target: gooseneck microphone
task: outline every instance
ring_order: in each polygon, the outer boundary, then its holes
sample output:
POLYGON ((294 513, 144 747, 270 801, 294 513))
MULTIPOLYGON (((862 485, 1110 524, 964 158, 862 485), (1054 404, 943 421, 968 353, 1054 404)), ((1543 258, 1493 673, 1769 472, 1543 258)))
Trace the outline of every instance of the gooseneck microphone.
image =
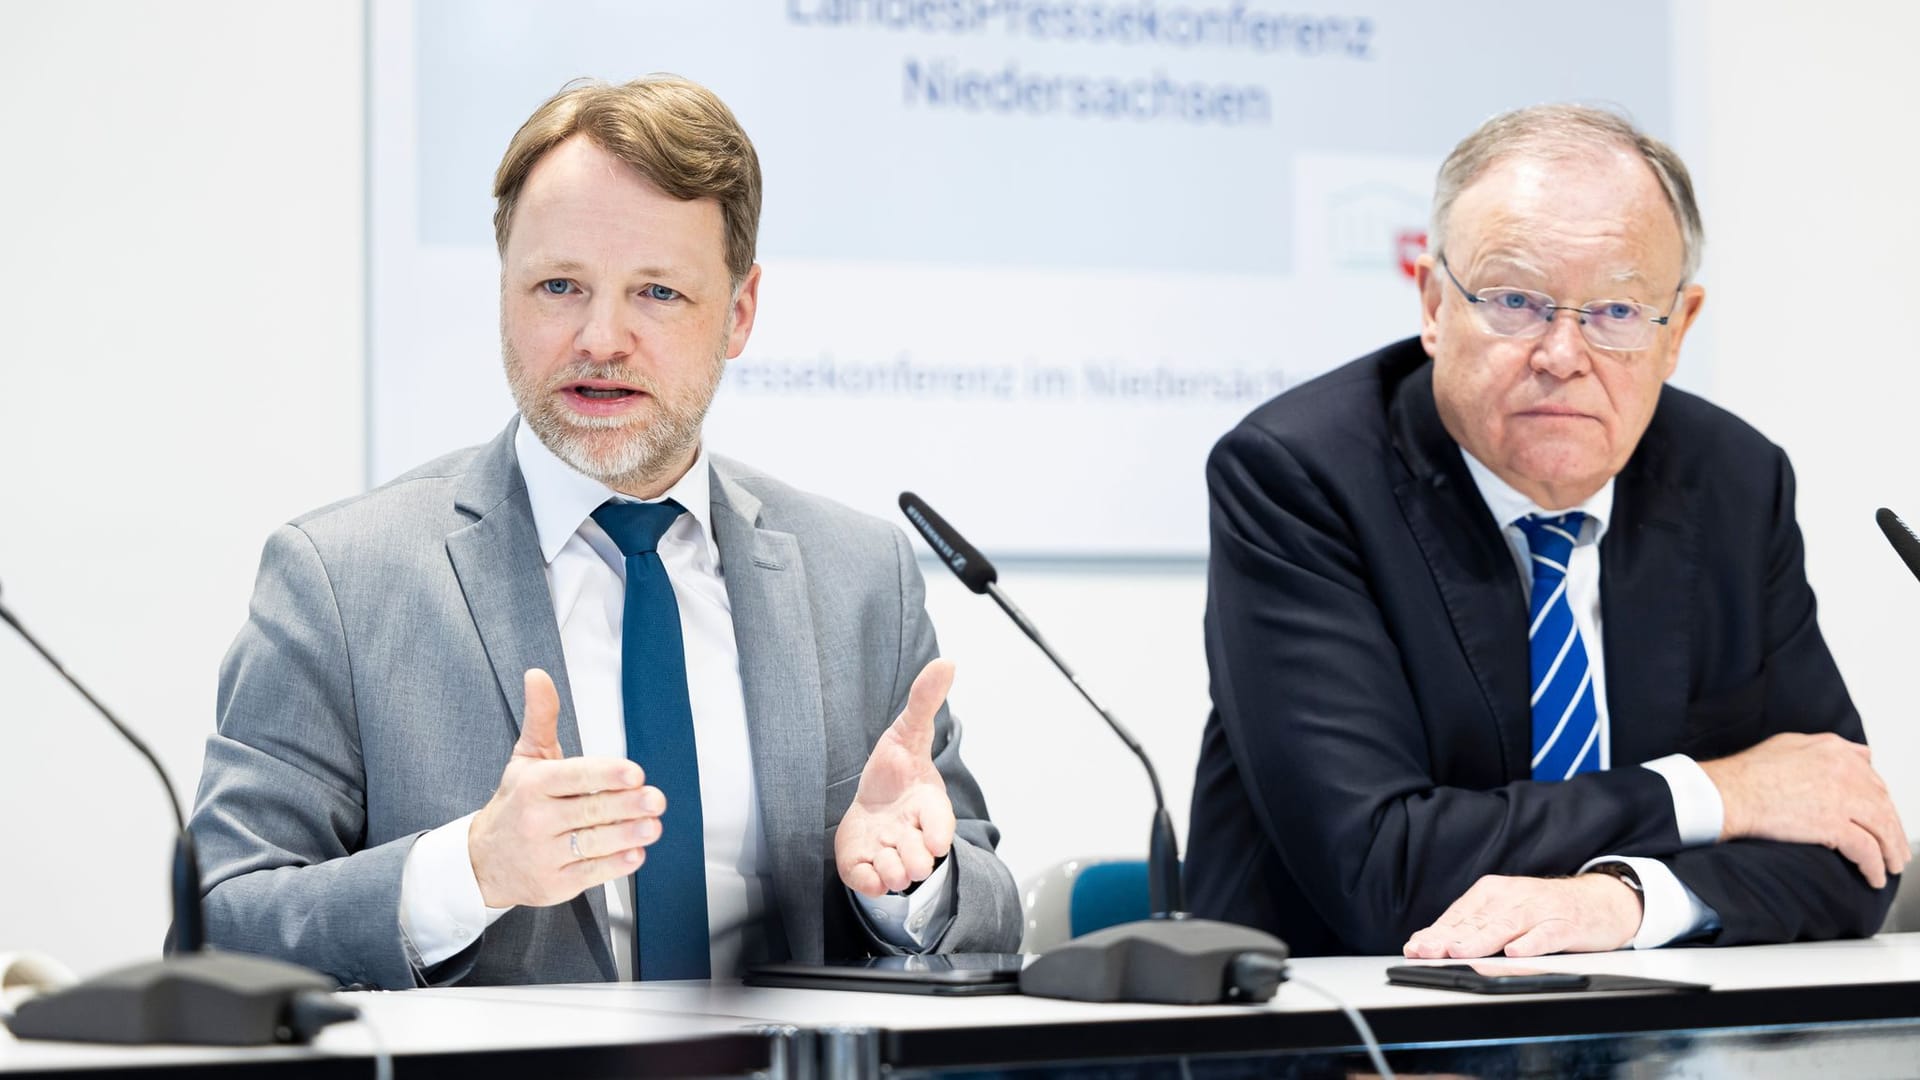
POLYGON ((173 927, 165 959, 107 972, 61 991, 21 1003, 7 1025, 17 1038, 90 1042, 243 1045, 307 1040, 321 1025, 350 1017, 349 1013, 312 1000, 308 995, 334 989, 332 980, 301 967, 261 957, 206 950, 198 861, 176 789, 153 751, 78 680, 0 602, 0 619, 13 629, 128 742, 147 760, 166 791, 176 826, 176 843, 172 871, 173 927))
POLYGON ((1097 701, 1026 616, 1000 591, 994 566, 917 496, 903 491, 898 500, 904 514, 931 547, 972 592, 989 594, 1051 661, 1141 762, 1148 775, 1156 804, 1148 857, 1150 919, 1111 926, 1073 939, 1046 952, 1021 970, 1020 989, 1025 994, 1088 1001, 1128 1001, 1185 1004, 1267 1001, 1285 976, 1286 945, 1274 936, 1250 928, 1188 916, 1185 912, 1177 840, 1155 769, 1141 745, 1112 714, 1097 701))
POLYGON ((902 492, 898 499, 901 510, 927 542, 971 591, 991 596, 1023 633, 1032 640, 1134 755, 1139 759, 1150 781, 1156 808, 1148 850, 1150 909, 1155 918, 1184 916, 1184 894, 1180 876, 1178 843, 1155 768, 1140 743, 1092 694, 1021 610, 998 588, 996 568, 914 493, 902 492))
POLYGON ((1876 511, 1876 521, 1896 552, 1916 578, 1920 578, 1920 539, 1900 517, 1888 508, 1882 507, 1876 511))
POLYGON ((168 952, 196 952, 204 945, 204 924, 198 894, 200 877, 195 850, 185 824, 181 802, 168 774, 148 745, 123 723, 53 656, 0 601, 0 617, 114 728, 129 743, 146 759, 165 790, 175 823, 177 839, 172 874, 173 931, 168 952))

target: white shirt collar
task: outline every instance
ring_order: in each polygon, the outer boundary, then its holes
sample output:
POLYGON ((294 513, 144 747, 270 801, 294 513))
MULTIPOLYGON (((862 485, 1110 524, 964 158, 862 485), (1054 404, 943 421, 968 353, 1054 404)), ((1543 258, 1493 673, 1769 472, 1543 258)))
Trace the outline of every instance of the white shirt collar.
POLYGON ((1553 511, 1544 508, 1505 482, 1490 469, 1462 447, 1460 452, 1484 501, 1501 527, 1505 529, 1521 518, 1531 515, 1554 516, 1576 510, 1586 513, 1588 521, 1582 528, 1580 539, 1597 543, 1605 532, 1613 503, 1616 479, 1610 477, 1602 487, 1581 504, 1566 510, 1553 511))
POLYGON ((552 452, 522 418, 515 433, 515 451, 524 478, 544 561, 550 566, 562 548, 598 507, 609 500, 657 502, 673 498, 695 520, 710 565, 718 564, 718 551, 711 524, 710 475, 702 444, 687 472, 656 500, 635 500, 574 469, 552 452))

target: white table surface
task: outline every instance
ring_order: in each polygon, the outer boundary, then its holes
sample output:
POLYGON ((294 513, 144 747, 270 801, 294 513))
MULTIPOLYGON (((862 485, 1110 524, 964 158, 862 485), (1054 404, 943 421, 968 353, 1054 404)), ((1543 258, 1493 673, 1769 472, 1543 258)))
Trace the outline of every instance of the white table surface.
MULTIPOLYGON (((1260 1008, 1286 1012, 1328 1012, 1336 1006, 1298 984, 1288 983, 1267 1005, 1173 1006, 1069 1002, 1016 995, 938 998, 913 995, 745 987, 736 982, 594 984, 505 988, 459 988, 413 992, 491 1001, 567 1005, 574 1009, 733 1017, 742 1025, 779 1024, 813 1027, 856 1025, 897 1030, 1037 1024, 1091 1020, 1135 1020, 1211 1014, 1242 1014, 1260 1008)), ((1852 941, 1712 949, 1672 949, 1565 955, 1515 961, 1488 961, 1575 972, 1621 974, 1706 983, 1723 990, 1920 981, 1920 932, 1852 941)), ((1290 961, 1289 976, 1315 983, 1362 1010, 1523 1000, 1544 995, 1467 996, 1458 992, 1387 984, 1385 968, 1409 962, 1399 957, 1328 957, 1290 961)))
MULTIPOLYGON (((855 1026, 903 1031, 1069 1023, 1138 1021, 1258 1012, 1328 1012, 1335 1006, 1298 983, 1287 983, 1268 1005, 1195 1007, 1080 1003, 1018 996, 948 997, 746 987, 730 980, 710 983, 581 984, 556 986, 455 988, 341 994, 366 1013, 390 1051, 400 1055, 516 1048, 633 1044, 781 1025, 815 1028, 855 1026)), ((1519 962, 1554 970, 1625 974, 1709 983, 1719 991, 1920 981, 1920 933, 1853 941, 1715 949, 1676 949, 1547 957, 1519 962)), ((172 1064, 368 1054, 374 1043, 361 1025, 338 1025, 325 1031, 311 1048, 217 1049, 181 1047, 111 1047, 15 1040, 0 1030, 0 1071, 172 1064)), ((1470 997, 1455 992, 1387 985, 1383 971, 1399 957, 1335 957, 1292 960, 1290 973, 1339 995, 1362 1011, 1526 1000, 1534 996, 1470 997)))

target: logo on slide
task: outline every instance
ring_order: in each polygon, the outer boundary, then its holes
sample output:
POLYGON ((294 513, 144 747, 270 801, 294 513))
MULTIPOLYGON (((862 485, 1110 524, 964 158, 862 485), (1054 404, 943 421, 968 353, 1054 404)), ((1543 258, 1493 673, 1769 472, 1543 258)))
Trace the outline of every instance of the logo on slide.
POLYGON ((1369 182, 1332 191, 1327 198, 1328 251, 1332 265, 1342 270, 1367 271, 1396 270, 1411 278, 1414 261, 1425 248, 1427 204, 1420 194, 1387 182, 1369 182))
POLYGON ((1428 235, 1425 228, 1402 230, 1396 238, 1396 247, 1398 254, 1400 272, 1411 281, 1415 275, 1415 264, 1419 256, 1427 251, 1428 235))

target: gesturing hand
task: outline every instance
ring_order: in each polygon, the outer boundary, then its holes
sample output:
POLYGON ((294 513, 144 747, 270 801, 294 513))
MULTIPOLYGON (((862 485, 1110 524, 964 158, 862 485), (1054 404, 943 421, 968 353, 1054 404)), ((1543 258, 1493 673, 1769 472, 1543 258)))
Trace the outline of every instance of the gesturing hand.
POLYGON ((1736 755, 1700 764, 1721 793, 1724 809, 1723 841, 1743 836, 1824 845, 1855 863, 1868 883, 1877 889, 1886 885, 1888 872, 1900 873, 1910 857, 1909 842, 1884 781, 1872 767, 1869 748, 1834 734, 1780 733, 1736 755))
POLYGON ((644 773, 632 760, 604 758, 565 758, 557 742, 559 698, 551 676, 538 668, 525 672, 526 719, 494 796, 473 819, 468 834, 468 852, 485 903, 491 907, 546 906, 567 901, 589 888, 632 872, 644 859, 644 848, 661 836, 665 797, 657 788, 642 785, 644 773))
POLYGON ((1536 956, 1550 953, 1605 951, 1623 947, 1638 933, 1642 919, 1641 900, 1628 885, 1611 875, 1585 874, 1569 878, 1483 876, 1432 925, 1415 933, 1402 949, 1408 958, 1476 958, 1503 952, 1509 956, 1536 956))
POLYGON ((874 898, 929 877, 937 860, 950 850, 956 821, 943 779, 931 759, 936 716, 951 685, 955 668, 949 661, 936 659, 928 664, 913 682, 905 709, 882 736, 865 765, 855 798, 834 833, 836 863, 842 882, 859 894, 874 898))

